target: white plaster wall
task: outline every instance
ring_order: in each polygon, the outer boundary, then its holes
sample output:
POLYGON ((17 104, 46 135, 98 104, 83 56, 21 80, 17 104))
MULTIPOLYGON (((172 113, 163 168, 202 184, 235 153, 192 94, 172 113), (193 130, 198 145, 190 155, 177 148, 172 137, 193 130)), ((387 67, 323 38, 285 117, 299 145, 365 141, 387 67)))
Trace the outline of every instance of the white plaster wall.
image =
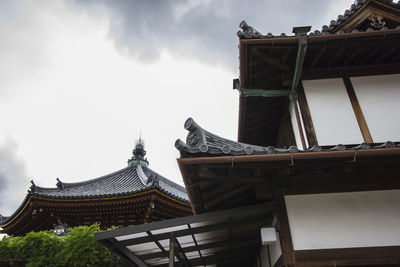
POLYGON ((342 79, 324 79, 322 80, 317 80, 303 81, 304 89, 313 122, 319 146, 320 145, 353 144, 358 144, 364 141, 351 105, 344 83, 342 79))
POLYGON ((398 123, 398 117, 400 113, 400 74, 396 74, 392 75, 387 75, 373 76, 350 78, 362 110, 371 135, 374 142, 396 141, 400 141, 400 123, 398 123))
POLYGON ((386 191, 376 191, 303 195, 295 195, 285 196, 286 205, 293 244, 295 250, 340 248, 359 247, 392 246, 400 246, 400 190, 388 190, 386 191))

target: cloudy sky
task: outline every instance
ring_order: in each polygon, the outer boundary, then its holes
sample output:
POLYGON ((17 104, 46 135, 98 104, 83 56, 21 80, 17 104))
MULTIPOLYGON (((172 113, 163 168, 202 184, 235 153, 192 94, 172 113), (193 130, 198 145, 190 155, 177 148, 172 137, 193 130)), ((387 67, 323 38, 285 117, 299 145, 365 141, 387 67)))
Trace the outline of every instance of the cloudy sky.
POLYGON ((251 0, 146 0, 94 1, 40 0, 14 1, 0 0, 0 214, 11 215, 23 200, 32 178, 38 186, 54 187, 58 176, 64 182, 83 181, 124 168, 140 132, 146 143, 147 154, 151 168, 168 178, 182 184, 176 160, 179 155, 173 144, 177 138, 185 139, 184 121, 191 116, 203 127, 226 138, 237 139, 238 93, 232 90, 232 79, 238 78, 238 25, 243 19, 262 33, 272 32, 275 36, 283 32, 290 34, 293 26, 312 25, 314 30, 334 19, 352 4, 353 0, 251 0))

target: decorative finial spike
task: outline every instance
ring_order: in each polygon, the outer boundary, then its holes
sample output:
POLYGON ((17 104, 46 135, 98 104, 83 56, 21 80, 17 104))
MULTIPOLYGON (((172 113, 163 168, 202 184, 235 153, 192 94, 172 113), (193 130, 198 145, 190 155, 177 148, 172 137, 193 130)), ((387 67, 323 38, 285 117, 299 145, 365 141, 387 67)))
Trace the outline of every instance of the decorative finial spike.
POLYGON ((128 160, 128 166, 131 166, 136 164, 140 164, 143 166, 147 167, 149 163, 145 157, 146 153, 146 151, 144 148, 145 144, 143 140, 141 138, 141 133, 140 131, 140 136, 138 140, 136 142, 135 147, 132 152, 133 155, 131 159, 128 160))

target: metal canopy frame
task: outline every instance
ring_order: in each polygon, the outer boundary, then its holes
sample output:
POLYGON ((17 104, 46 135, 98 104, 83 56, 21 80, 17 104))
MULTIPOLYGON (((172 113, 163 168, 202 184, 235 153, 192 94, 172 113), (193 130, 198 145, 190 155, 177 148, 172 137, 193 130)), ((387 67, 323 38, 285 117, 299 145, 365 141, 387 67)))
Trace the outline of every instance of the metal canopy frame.
POLYGON ((202 214, 133 226, 102 232, 95 234, 95 239, 112 250, 128 258, 138 266, 172 266, 176 263, 180 266, 208 266, 212 264, 227 264, 234 266, 245 261, 254 261, 261 245, 260 236, 260 227, 271 226, 273 217, 273 206, 271 202, 266 202, 255 205, 206 213, 202 214))

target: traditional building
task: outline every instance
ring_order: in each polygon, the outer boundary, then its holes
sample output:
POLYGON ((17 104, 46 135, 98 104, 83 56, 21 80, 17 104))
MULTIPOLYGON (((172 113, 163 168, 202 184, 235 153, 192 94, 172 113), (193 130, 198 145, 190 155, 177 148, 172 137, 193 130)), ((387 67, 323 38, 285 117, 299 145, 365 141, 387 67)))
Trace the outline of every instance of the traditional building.
POLYGON ((400 4, 385 0, 366 0, 354 2, 350 9, 319 31, 309 32, 311 27, 295 27, 293 36, 262 34, 242 21, 239 32, 240 78, 234 81, 234 87, 240 91, 239 130, 238 142, 222 138, 202 128, 191 119, 186 120, 185 127, 189 132, 185 142, 178 140, 175 147, 182 153, 178 162, 195 215, 191 216, 125 228, 97 234, 96 239, 109 246, 117 246, 121 254, 129 258, 139 266, 174 266, 175 262, 184 266, 348 266, 399 266, 400 260, 400 127, 397 122, 400 108, 400 4))
POLYGON ((0 223, 4 233, 11 235, 22 235, 30 231, 53 229, 54 225, 62 223, 69 226, 90 225, 94 223, 100 223, 101 228, 107 228, 113 226, 125 226, 135 224, 140 224, 172 218, 191 215, 191 208, 185 189, 148 168, 148 162, 145 156, 144 143, 139 139, 133 152, 133 157, 128 160, 128 167, 95 179, 74 183, 66 183, 57 178, 57 188, 45 188, 35 185, 34 181, 23 202, 14 214, 0 223))

